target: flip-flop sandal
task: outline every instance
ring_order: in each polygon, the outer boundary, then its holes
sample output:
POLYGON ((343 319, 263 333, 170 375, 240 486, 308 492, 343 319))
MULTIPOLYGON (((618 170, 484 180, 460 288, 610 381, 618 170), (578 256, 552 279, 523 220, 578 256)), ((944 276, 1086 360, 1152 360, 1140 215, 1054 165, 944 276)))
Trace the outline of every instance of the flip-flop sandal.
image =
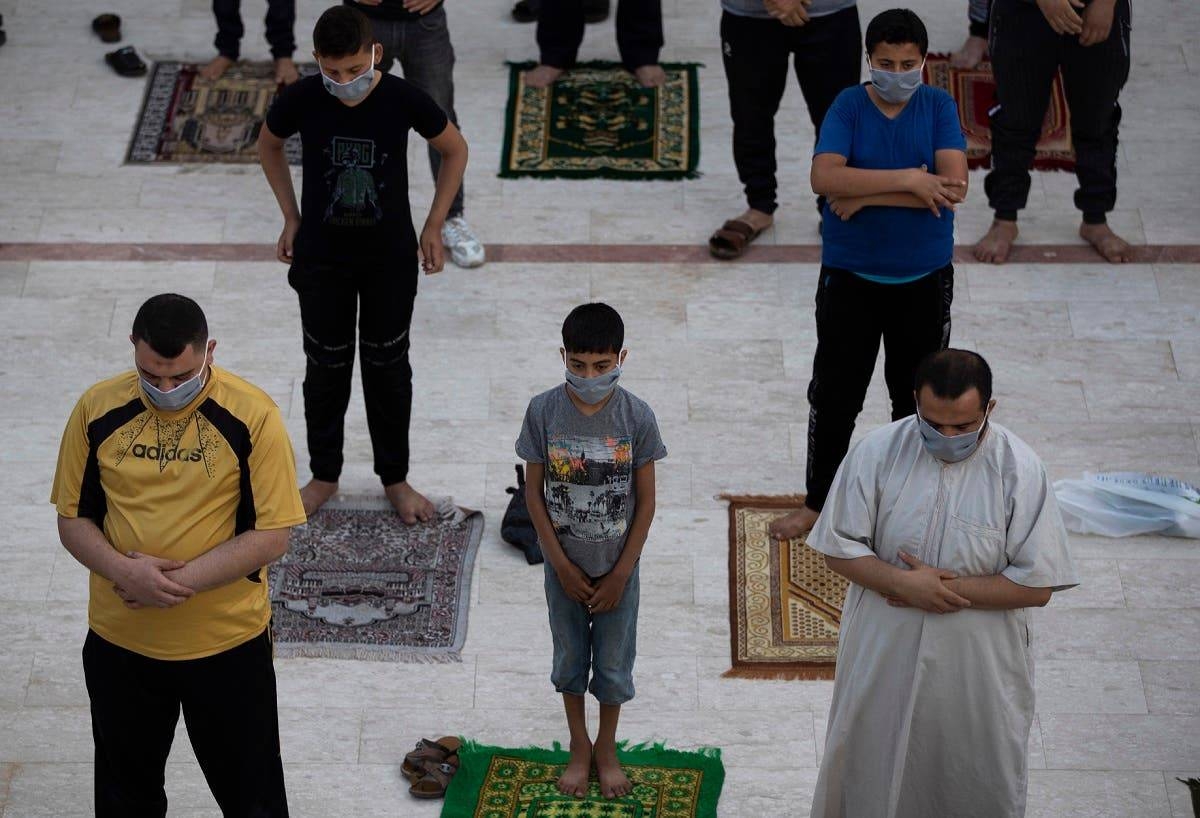
POLYGON ((729 260, 738 258, 743 254, 748 244, 754 241, 763 231, 755 228, 747 223, 739 220, 729 220, 709 238, 709 245, 710 253, 716 258, 729 260))
POLYGON ((121 30, 120 32, 121 21, 120 17, 114 14, 107 13, 97 16, 92 23, 92 29, 100 38, 103 42, 111 43, 120 41, 121 37, 121 30))
POLYGON ((402 773, 414 783, 426 774, 425 765, 429 762, 437 764, 443 762, 450 756, 456 754, 461 745, 461 740, 453 736, 445 736, 436 741, 422 739, 417 742, 414 750, 406 755, 402 764, 402 773))
POLYGON ((144 76, 147 72, 147 66, 137 54, 132 46, 127 46, 105 55, 105 60, 120 76, 135 77, 144 76))
POLYGON ((423 776, 412 785, 409 790, 410 794, 416 798, 432 800, 444 797, 451 780, 459 768, 459 757, 455 754, 449 756, 441 763, 426 762, 423 776))

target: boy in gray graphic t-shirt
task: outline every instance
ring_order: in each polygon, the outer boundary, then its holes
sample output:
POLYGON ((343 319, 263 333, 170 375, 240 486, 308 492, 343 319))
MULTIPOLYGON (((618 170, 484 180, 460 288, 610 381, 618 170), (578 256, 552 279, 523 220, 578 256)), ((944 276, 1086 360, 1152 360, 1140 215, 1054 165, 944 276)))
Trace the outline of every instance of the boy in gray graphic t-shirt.
POLYGON ((562 357, 567 367, 566 382, 531 399, 515 451, 527 464, 527 503, 545 558, 545 585, 554 650, 552 682, 563 697, 570 734, 570 761, 557 786, 565 795, 585 796, 592 765, 596 768, 604 798, 624 797, 633 789, 616 758, 616 732, 621 705, 632 698, 639 588, 638 564, 655 511, 654 462, 666 456, 654 414, 647 404, 617 385, 625 355, 623 323, 618 313, 606 304, 592 303, 574 309, 564 322, 562 357), (587 728, 583 695, 590 690, 600 703, 600 726, 594 747, 587 728))

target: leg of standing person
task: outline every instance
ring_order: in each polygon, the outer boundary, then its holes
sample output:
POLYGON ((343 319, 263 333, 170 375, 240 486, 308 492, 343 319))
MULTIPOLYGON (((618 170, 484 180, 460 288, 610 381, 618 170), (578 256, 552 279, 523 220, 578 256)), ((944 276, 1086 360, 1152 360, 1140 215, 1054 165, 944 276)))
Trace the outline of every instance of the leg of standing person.
POLYGON ((167 798, 164 787, 165 769, 180 710, 180 699, 171 682, 170 663, 141 656, 104 640, 93 631, 89 631, 83 649, 83 666, 90 703, 95 750, 95 815, 99 818, 163 818, 167 813, 167 798))
POLYGON ((947 348, 950 342, 954 268, 951 264, 914 282, 890 286, 890 306, 883 314, 883 341, 885 353, 885 376, 892 408, 892 421, 899 420, 915 413, 914 380, 918 365, 929 354, 947 348))
POLYGON ((1018 234, 1017 213, 1026 206, 1031 181, 1030 170, 1042 128, 1054 78, 1058 69, 1064 36, 1054 32, 1036 5, 1018 0, 995 0, 992 7, 990 51, 996 84, 997 104, 991 115, 992 169, 985 178, 985 188, 990 206, 995 212, 993 224, 986 235, 976 245, 974 253, 977 260, 990 263, 1004 263, 1018 234))
POLYGON ((592 761, 593 745, 587 731, 586 713, 584 697, 587 692, 592 648, 590 616, 585 606, 567 595, 551 563, 547 561, 544 565, 544 584, 553 649, 551 682, 563 698, 570 739, 570 758, 567 766, 557 783, 560 792, 566 795, 579 796, 586 794, 592 761))
POLYGON ((295 16, 295 0, 267 0, 268 6, 265 21, 265 36, 270 48, 275 66, 275 79, 277 83, 289 85, 299 79, 299 74, 292 57, 296 48, 294 33, 295 16))
MULTIPOLYGON (((447 114, 451 122, 458 126, 458 118, 455 110, 453 72, 455 61, 455 52, 450 38, 447 15, 443 4, 419 19, 408 24, 408 36, 400 58, 405 78, 429 95, 447 114)), ((450 250, 451 258, 457 266, 469 268, 480 266, 486 260, 483 246, 465 219, 465 188, 461 184, 450 207, 442 233, 443 243, 450 250)), ((428 151, 432 174, 436 183, 441 167, 441 154, 430 145, 428 151)))
POLYGON ((287 279, 299 297, 306 367, 303 391, 307 438, 312 479, 301 491, 306 514, 311 515, 335 493, 344 461, 344 421, 351 394, 357 313, 357 289, 350 272, 332 266, 293 263, 287 279))
POLYGON ((397 60, 397 55, 403 50, 405 23, 400 21, 371 17, 372 26, 376 40, 381 44, 382 57, 376 67, 383 73, 389 73, 397 60))
POLYGON ((961 69, 975 69, 988 54, 988 36, 991 0, 968 0, 968 38, 960 48, 951 57, 951 66, 961 69))
POLYGON ((600 704, 600 721, 593 754, 602 795, 606 798, 624 797, 633 789, 618 760, 616 734, 622 705, 633 699, 635 692, 633 672, 636 659, 637 623, 640 600, 640 570, 636 567, 627 582, 620 602, 610 611, 592 615, 592 675, 590 690, 600 704))
POLYGON ((616 18, 616 39, 623 65, 636 76, 640 84, 646 87, 660 87, 665 81, 665 74, 659 64, 660 55, 664 42, 661 0, 619 0, 616 18))
MULTIPOLYGON (((722 14, 720 32, 733 128, 732 140, 734 161, 747 201, 747 210, 733 220, 750 227, 751 239, 773 224, 773 214, 777 208, 776 151, 774 120, 784 93, 788 66, 788 48, 786 28, 776 20, 746 17, 726 11, 722 14)), ((710 251, 719 258, 735 258, 740 256, 748 242, 739 234, 730 235, 727 228, 722 227, 709 240, 710 251)))
POLYGON ((176 663, 183 695, 182 708, 190 740, 206 780, 224 816, 231 818, 288 818, 288 809, 280 750, 276 682, 272 658, 272 646, 269 629, 253 639, 214 656, 176 663))
POLYGON ((776 520, 770 528, 771 535, 780 539, 790 539, 804 535, 810 530, 823 506, 837 470, 848 449, 857 418, 862 409, 877 358, 882 331, 882 313, 888 309, 892 286, 867 281, 848 271, 822 266, 816 297, 817 345, 808 395, 810 408, 807 433, 807 494, 804 508, 776 520))
POLYGON ((525 74, 525 83, 531 87, 548 87, 566 70, 575 64, 579 48, 583 41, 585 25, 583 0, 543 0, 538 18, 536 38, 539 48, 539 65, 525 74))
POLYGON ((1131 9, 1129 0, 1116 0, 1112 27, 1106 40, 1089 46, 1082 45, 1077 38, 1071 38, 1063 47, 1062 69, 1076 157, 1076 171, 1079 187, 1074 196, 1075 205, 1084 215, 1079 234, 1110 262, 1119 263, 1132 260, 1132 250, 1126 241, 1115 234, 1107 224, 1106 214, 1114 208, 1117 195, 1117 165, 1118 128, 1121 118, 1119 95, 1128 78, 1130 67, 1130 23, 1131 9))
POLYGON ((240 12, 240 0, 212 0, 212 8, 217 26, 217 31, 214 43, 218 55, 200 70, 200 77, 210 81, 218 80, 240 57, 240 41, 244 34, 244 27, 240 12))

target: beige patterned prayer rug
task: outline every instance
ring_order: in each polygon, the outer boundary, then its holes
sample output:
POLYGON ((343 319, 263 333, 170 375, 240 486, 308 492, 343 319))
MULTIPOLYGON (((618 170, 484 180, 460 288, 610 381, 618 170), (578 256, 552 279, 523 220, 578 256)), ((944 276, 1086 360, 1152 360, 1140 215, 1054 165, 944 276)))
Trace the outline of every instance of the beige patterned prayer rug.
POLYGON ((724 675, 733 677, 787 679, 833 679, 841 610, 848 584, 846 580, 826 567, 823 555, 809 548, 802 540, 778 541, 769 537, 768 528, 774 520, 803 506, 803 496, 780 496, 772 497, 723 495, 729 503, 730 525, 729 571, 732 669, 724 675))

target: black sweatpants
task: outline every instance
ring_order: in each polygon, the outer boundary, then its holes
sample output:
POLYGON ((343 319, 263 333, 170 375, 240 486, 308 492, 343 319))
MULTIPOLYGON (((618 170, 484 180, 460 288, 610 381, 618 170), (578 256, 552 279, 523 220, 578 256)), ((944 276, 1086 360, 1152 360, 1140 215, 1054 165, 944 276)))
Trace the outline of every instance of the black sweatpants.
POLYGON ((356 336, 360 350, 363 392, 376 472, 385 486, 406 481, 409 463, 409 431, 412 397, 412 371, 409 359, 409 332, 417 286, 416 259, 414 254, 409 270, 343 264, 338 266, 296 262, 290 267, 288 282, 298 293, 307 363, 303 391, 311 472, 315 479, 336 483, 343 467, 344 420, 351 393, 356 336))
POLYGON ((89 630, 83 649, 83 664, 90 701, 95 750, 95 813, 98 818, 161 818, 167 814, 167 798, 164 787, 165 767, 181 708, 191 743, 212 793, 226 818, 286 818, 288 811, 280 753, 276 688, 269 631, 231 649, 203 659, 172 661, 153 659, 112 644, 89 630))
POLYGON ((794 70, 818 135, 825 116, 839 92, 859 82, 862 56, 862 40, 857 6, 827 16, 814 18, 802 27, 788 27, 776 20, 747 17, 723 12, 720 31, 733 125, 733 156, 749 207, 765 213, 774 213, 777 207, 775 118, 785 91, 790 56, 794 61, 794 70))
POLYGON ((991 118, 993 170, 986 176, 985 189, 997 219, 1013 221, 1026 204, 1031 182, 1029 173, 1048 104, 1054 76, 1061 67, 1076 157, 1076 173, 1079 185, 1073 200, 1088 224, 1102 224, 1115 205, 1117 193, 1116 159, 1121 108, 1117 100, 1130 72, 1130 0, 1117 0, 1111 32, 1107 41, 1088 47, 1081 46, 1076 35, 1059 35, 1053 31, 1036 4, 1022 0, 992 0, 989 47, 997 89, 998 106, 991 118))
MULTIPOLYGON (((616 18, 616 37, 622 64, 629 70, 658 63, 661 49, 664 43, 661 0, 619 0, 616 18)), ((546 65, 566 69, 575 65, 579 48, 583 40, 585 24, 583 0, 542 0, 537 23, 537 41, 540 52, 540 62, 546 65)))
POLYGON ((949 265, 916 281, 904 284, 873 283, 845 270, 822 265, 816 296, 817 347, 808 395, 809 404, 806 506, 820 512, 837 470, 846 453, 872 377, 882 337, 885 354, 885 377, 891 401, 893 421, 916 413, 913 386, 917 366, 926 355, 949 346, 953 289, 953 265, 949 265))
MULTIPOLYGON (((291 57, 295 50, 294 28, 295 18, 295 0, 268 0, 265 36, 271 50, 272 57, 276 59, 291 57)), ((239 59, 241 38, 244 34, 244 27, 240 13, 241 0, 213 0, 212 7, 218 28, 214 44, 219 54, 235 61, 239 59)))

